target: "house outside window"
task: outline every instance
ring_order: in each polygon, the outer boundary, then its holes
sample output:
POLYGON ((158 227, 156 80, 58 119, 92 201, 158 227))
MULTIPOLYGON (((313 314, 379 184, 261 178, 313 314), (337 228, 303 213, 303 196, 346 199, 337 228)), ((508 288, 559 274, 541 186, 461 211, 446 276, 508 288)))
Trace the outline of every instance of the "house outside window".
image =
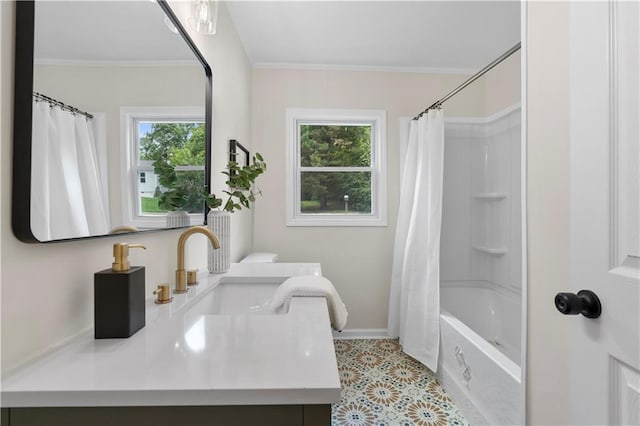
POLYGON ((287 109, 287 226, 386 226, 386 143, 386 115, 384 111, 373 110, 293 109, 287 109))
MULTIPOLYGON (((128 179, 123 183, 123 214, 124 222, 140 228, 162 228, 166 226, 166 214, 172 209, 160 204, 160 196, 169 188, 164 188, 154 170, 154 156, 162 152, 174 167, 180 183, 200 188, 204 187, 204 165, 205 157, 204 134, 204 115, 201 108, 187 108, 183 107, 169 108, 148 107, 146 108, 122 108, 121 113, 123 128, 123 162, 127 168, 128 179)), ((201 200, 189 200, 181 210, 189 212, 191 224, 203 224, 203 205, 201 200)))

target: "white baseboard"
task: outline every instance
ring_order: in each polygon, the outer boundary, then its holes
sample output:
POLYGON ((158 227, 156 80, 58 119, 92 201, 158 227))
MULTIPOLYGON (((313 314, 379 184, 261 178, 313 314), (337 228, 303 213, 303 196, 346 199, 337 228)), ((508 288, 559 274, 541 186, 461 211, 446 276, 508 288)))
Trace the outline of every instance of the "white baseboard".
POLYGON ((390 337, 387 329, 345 329, 341 332, 333 331, 333 335, 334 339, 342 340, 355 339, 388 339, 392 337, 390 337))

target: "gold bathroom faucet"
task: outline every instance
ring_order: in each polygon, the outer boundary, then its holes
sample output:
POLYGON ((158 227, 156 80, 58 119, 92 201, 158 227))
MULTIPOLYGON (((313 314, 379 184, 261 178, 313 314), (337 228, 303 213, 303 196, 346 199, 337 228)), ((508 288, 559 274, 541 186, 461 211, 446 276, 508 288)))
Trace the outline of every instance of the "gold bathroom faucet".
POLYGON ((216 235, 206 227, 202 226, 196 226, 189 228, 182 233, 179 238, 177 248, 177 260, 176 281, 174 293, 185 293, 188 291, 187 286, 187 274, 185 270, 185 248, 186 240, 192 235, 198 233, 203 234, 208 237, 209 240, 214 249, 220 248, 220 244, 216 235))

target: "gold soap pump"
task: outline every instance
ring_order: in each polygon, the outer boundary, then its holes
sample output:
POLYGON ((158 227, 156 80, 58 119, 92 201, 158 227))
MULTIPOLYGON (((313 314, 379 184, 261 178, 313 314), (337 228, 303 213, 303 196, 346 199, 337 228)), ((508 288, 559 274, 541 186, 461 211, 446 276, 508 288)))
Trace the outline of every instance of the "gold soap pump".
POLYGON ((129 244, 125 242, 113 244, 113 267, 94 273, 94 334, 96 339, 117 338, 125 338, 129 337, 145 326, 145 266, 131 266, 129 260, 129 248, 147 248, 141 244, 129 244))
POLYGON ((129 244, 125 242, 113 244, 113 252, 114 260, 112 264, 112 271, 119 272, 126 271, 130 269, 130 263, 128 257, 130 248, 141 248, 146 250, 146 246, 139 244, 129 244))

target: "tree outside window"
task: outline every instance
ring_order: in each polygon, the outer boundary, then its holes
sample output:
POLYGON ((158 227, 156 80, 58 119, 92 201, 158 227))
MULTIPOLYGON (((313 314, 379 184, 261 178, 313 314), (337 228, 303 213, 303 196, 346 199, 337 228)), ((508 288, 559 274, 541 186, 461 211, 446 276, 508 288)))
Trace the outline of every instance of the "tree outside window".
POLYGON ((286 110, 287 130, 287 226, 386 226, 386 148, 385 144, 386 130, 386 112, 379 110, 291 109, 286 110))
POLYGON ((301 213, 340 213, 367 214, 371 213, 371 125, 300 124, 301 197, 301 213))
POLYGON ((201 191, 204 186, 205 145, 204 128, 204 122, 183 122, 139 121, 138 126, 139 148, 139 173, 146 173, 146 185, 140 185, 138 192, 140 197, 140 210, 142 214, 161 214, 178 209, 193 213, 202 213, 204 204, 201 191), (150 179, 149 175, 153 175, 155 179, 150 179))

